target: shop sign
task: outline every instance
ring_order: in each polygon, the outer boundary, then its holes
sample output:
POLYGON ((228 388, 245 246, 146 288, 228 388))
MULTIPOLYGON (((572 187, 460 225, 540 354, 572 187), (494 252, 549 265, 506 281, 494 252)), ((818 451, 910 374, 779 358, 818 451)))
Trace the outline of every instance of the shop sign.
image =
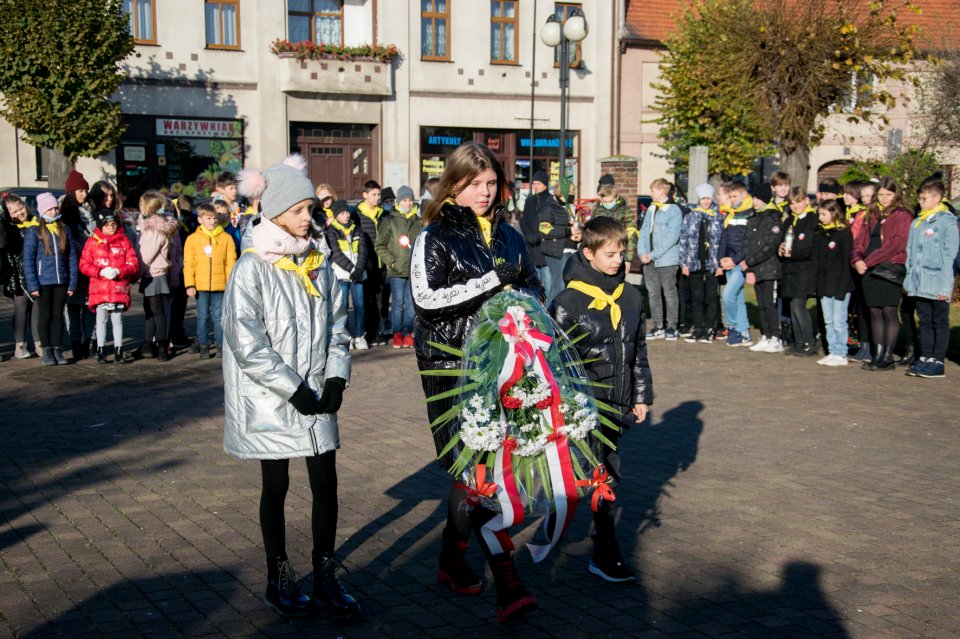
POLYGON ((136 162, 143 162, 146 158, 146 151, 144 146, 123 146, 123 158, 125 161, 136 162))
POLYGON ((496 135, 488 134, 484 136, 484 144, 494 153, 503 153, 503 135, 496 135))
POLYGON ((422 159, 421 172, 429 176, 442 176, 445 166, 445 161, 441 159, 422 159))
POLYGON ((213 120, 166 118, 156 118, 156 135, 161 136, 196 138, 242 138, 242 122, 238 120, 213 120))
MULTIPOLYGON (((542 137, 534 137, 534 149, 559 149, 559 136, 546 136, 542 137)), ((574 137, 577 135, 573 132, 569 132, 565 140, 565 147, 572 149, 574 145, 574 137)), ((530 137, 518 137, 520 148, 529 150, 530 146, 530 137)))
POLYGON ((451 146, 455 147, 460 145, 462 142, 462 137, 454 136, 430 135, 427 141, 428 145, 441 146, 451 146))

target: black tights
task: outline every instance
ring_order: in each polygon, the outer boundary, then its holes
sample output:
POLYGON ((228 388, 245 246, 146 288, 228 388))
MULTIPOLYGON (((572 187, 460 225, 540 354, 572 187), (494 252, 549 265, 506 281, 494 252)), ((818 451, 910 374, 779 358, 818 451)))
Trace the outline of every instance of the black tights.
POLYGON ((168 338, 168 319, 171 300, 171 296, 166 294, 144 297, 145 325, 145 343, 149 344, 155 340, 159 345, 165 346, 168 338))
POLYGON ((891 353, 896 345, 900 330, 900 324, 897 306, 886 306, 882 307, 869 307, 872 328, 871 332, 875 343, 879 346, 885 346, 891 353))
MULTIPOLYGON (((337 480, 334 450, 319 455, 306 458, 307 467, 312 497, 312 513, 311 520, 313 540, 313 554, 315 558, 325 554, 333 554, 338 516, 337 480)), ((262 480, 262 489, 259 512, 260 522, 269 569, 275 570, 275 558, 285 556, 285 527, 284 504, 289 485, 289 459, 261 460, 262 480)))
POLYGON ((63 338, 63 326, 64 308, 67 296, 67 285, 41 285, 40 297, 37 302, 39 340, 44 347, 60 348, 63 338))

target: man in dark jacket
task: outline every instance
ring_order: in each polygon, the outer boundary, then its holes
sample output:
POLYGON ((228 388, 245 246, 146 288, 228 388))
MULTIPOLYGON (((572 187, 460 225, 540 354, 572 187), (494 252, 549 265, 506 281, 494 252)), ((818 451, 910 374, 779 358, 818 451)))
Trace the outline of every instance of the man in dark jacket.
POLYGON ((548 299, 550 297, 549 284, 549 276, 546 266, 546 262, 541 247, 544 238, 540 231, 540 209, 550 205, 546 200, 553 200, 547 188, 547 180, 545 172, 539 171, 534 174, 531 184, 531 194, 526 198, 520 222, 520 228, 534 266, 547 294, 548 299))
MULTIPOLYGON (((528 198, 528 202, 535 199, 535 204, 525 204, 524 218, 526 215, 528 206, 535 206, 537 226, 541 240, 539 247, 544 259, 546 272, 540 278, 544 285, 548 304, 563 288, 563 268, 570 254, 565 254, 565 249, 575 247, 570 239, 572 232, 572 225, 565 209, 549 192, 547 172, 541 170, 534 173, 532 180, 535 195, 528 198)), ((526 221, 527 226, 533 221, 526 221)), ((524 235, 526 240, 527 231, 525 230, 524 235)))

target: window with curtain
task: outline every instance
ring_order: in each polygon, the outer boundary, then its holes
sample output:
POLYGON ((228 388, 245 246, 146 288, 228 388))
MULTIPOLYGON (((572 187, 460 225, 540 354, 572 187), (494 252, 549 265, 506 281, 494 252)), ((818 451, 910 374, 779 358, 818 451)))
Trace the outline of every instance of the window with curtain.
POLYGON ((136 44, 156 44, 156 20, 154 4, 154 0, 123 0, 123 11, 127 13, 129 18, 130 32, 136 44))
MULTIPOLYGON (((561 21, 561 25, 565 22, 574 9, 582 9, 582 5, 578 3, 577 4, 565 3, 555 3, 555 14, 561 21)), ((569 68, 580 68, 582 59, 582 51, 580 43, 572 44, 568 49, 569 68)), ((558 68, 560 57, 560 47, 556 46, 554 54, 554 66, 558 68)))
POLYGON ((491 0, 491 62, 495 64, 515 64, 517 60, 518 18, 518 0, 491 0))
POLYGON ((239 38, 239 0, 205 0, 205 9, 206 43, 207 48, 239 49, 240 45, 239 38))
POLYGON ((316 44, 325 44, 341 46, 343 42, 343 0, 288 0, 288 39, 292 42, 310 41, 316 44))
POLYGON ((449 37, 450 15, 449 0, 421 0, 421 60, 449 60, 450 41, 449 37))

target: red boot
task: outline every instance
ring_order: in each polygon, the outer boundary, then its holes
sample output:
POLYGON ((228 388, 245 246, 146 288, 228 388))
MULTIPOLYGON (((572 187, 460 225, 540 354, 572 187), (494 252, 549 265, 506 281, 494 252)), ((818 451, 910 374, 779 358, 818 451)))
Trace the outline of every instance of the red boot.
POLYGON ((443 533, 443 539, 437 575, 437 581, 446 585, 455 593, 459 595, 477 595, 481 592, 482 586, 481 580, 470 568, 465 559, 466 550, 469 543, 469 538, 461 539, 450 529, 445 527, 443 533))
POLYGON ((508 552, 490 556, 488 560, 493 576, 497 593, 497 619, 501 623, 518 619, 528 612, 538 609, 537 599, 527 590, 519 580, 511 553, 508 552))

